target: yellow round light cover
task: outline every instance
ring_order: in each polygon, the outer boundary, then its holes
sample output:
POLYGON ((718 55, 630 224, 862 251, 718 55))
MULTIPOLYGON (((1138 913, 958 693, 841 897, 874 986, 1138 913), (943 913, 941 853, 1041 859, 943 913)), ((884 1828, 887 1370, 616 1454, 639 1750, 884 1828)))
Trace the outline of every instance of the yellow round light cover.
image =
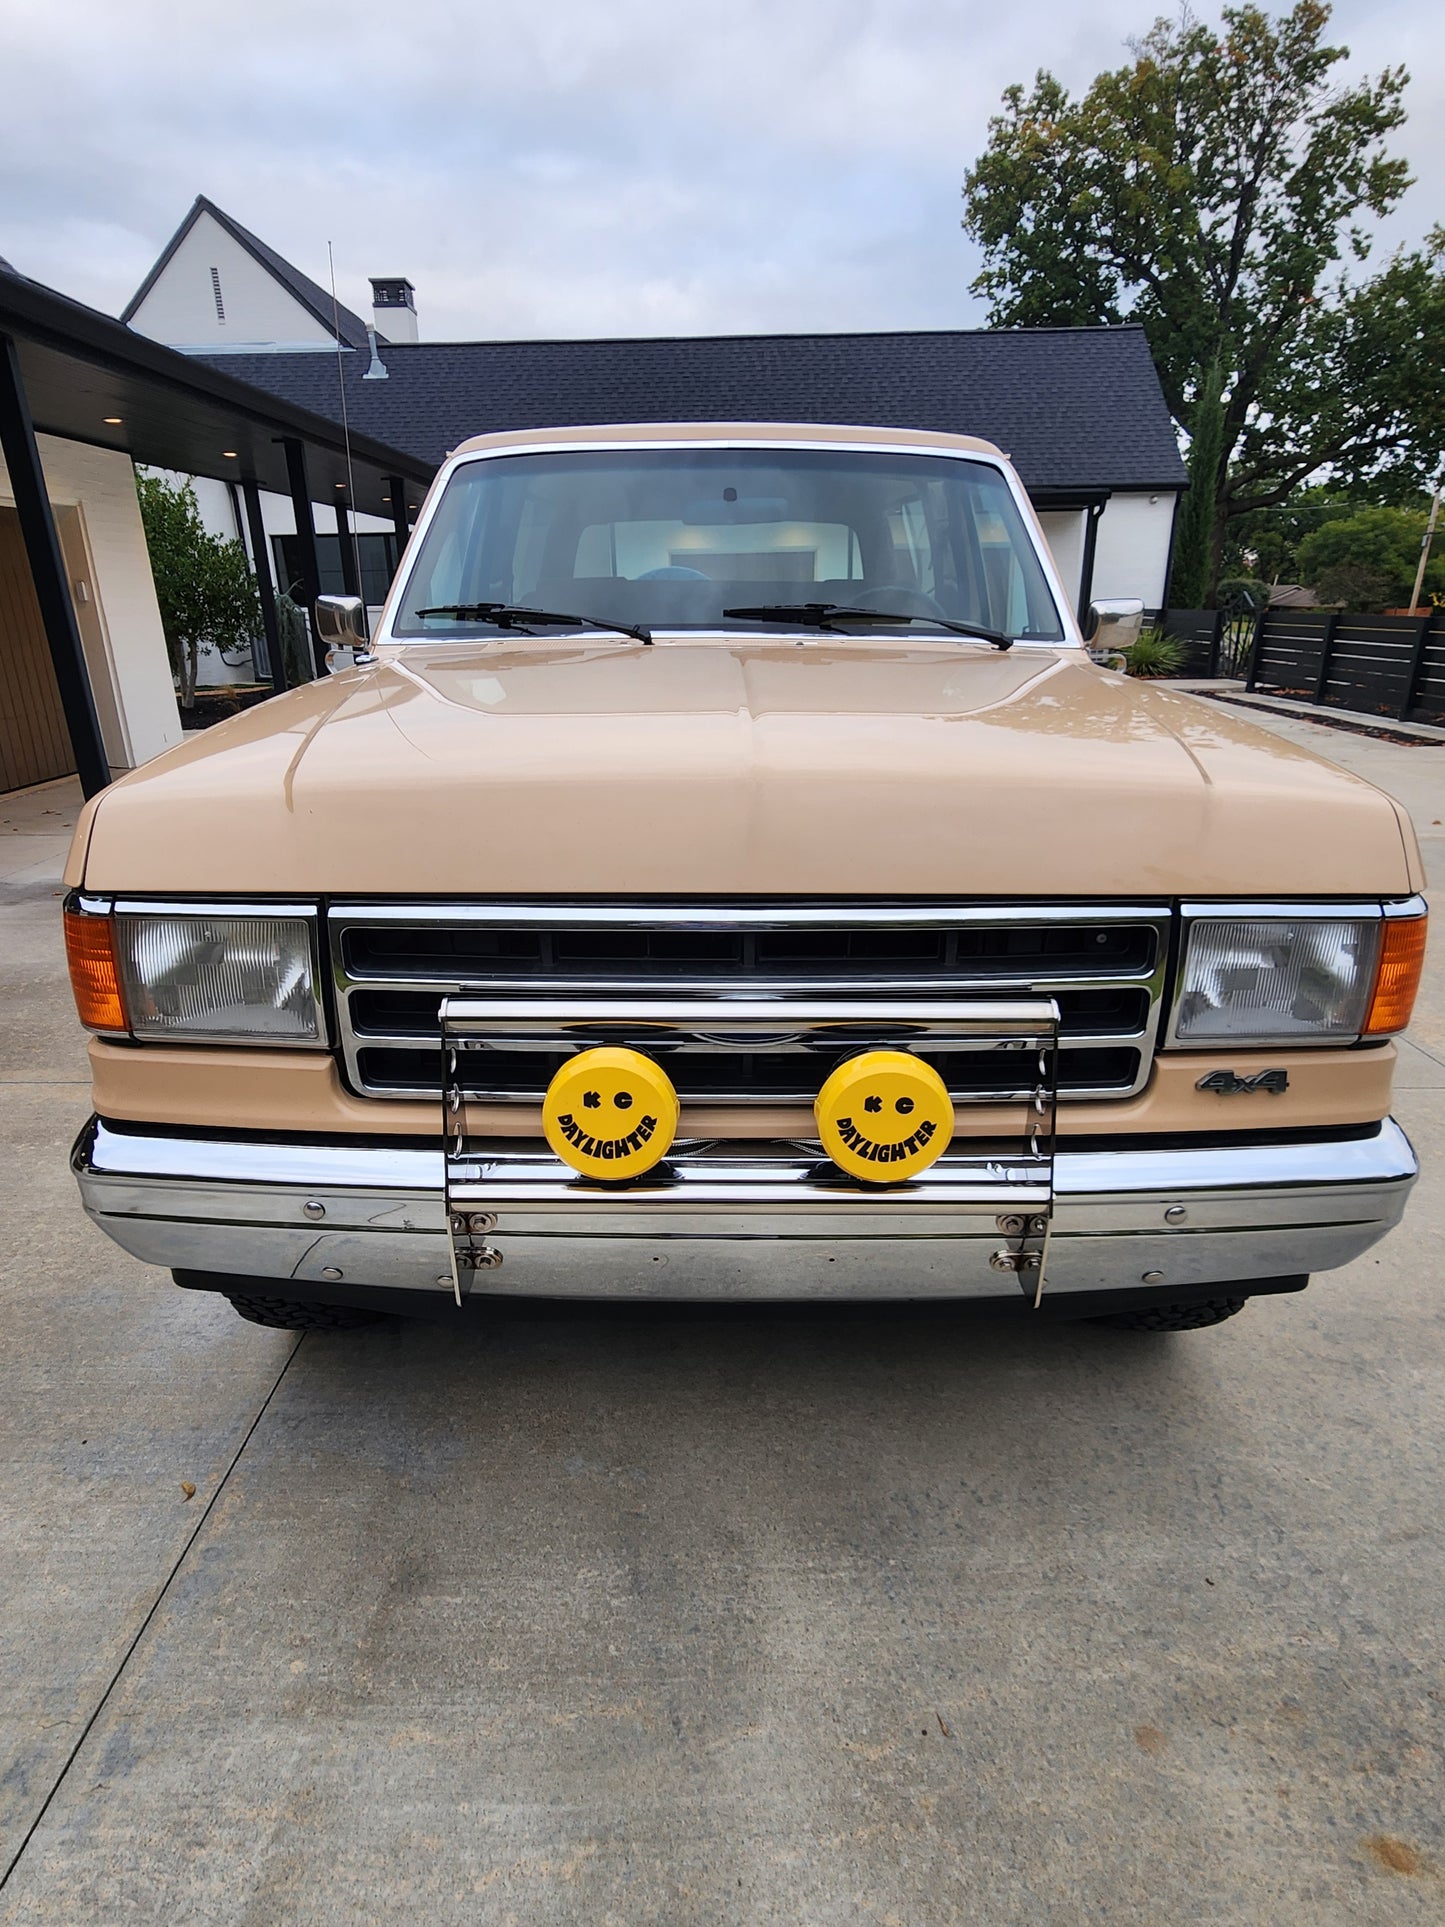
POLYGON ((597 1178, 623 1179, 647 1172, 665 1156, 676 1134, 679 1102, 670 1080, 658 1064, 639 1051, 621 1047, 598 1047, 579 1053, 562 1066, 552 1080, 543 1101, 543 1124, 547 1141, 558 1157, 581 1174, 597 1178))
POLYGON ((948 1147, 954 1131, 954 1110, 943 1080, 933 1068, 915 1055, 895 1050, 872 1050, 846 1061, 831 1073, 813 1104, 819 1133, 830 1157, 847 1174, 872 1182, 889 1182, 912 1177, 927 1169, 948 1147))

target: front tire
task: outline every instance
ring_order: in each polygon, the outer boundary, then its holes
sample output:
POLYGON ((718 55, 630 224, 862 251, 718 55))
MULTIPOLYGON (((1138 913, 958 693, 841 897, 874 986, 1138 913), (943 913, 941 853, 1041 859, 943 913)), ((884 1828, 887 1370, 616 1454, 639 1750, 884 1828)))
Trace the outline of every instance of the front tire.
POLYGON ((1154 1333, 1187 1331, 1213 1326, 1239 1313, 1247 1301, 1246 1297, 1222 1296, 1198 1302, 1156 1305, 1097 1317, 1089 1322, 1113 1329, 1154 1333))
POLYGON ((375 1322, 382 1314, 362 1309, 316 1303, 306 1303, 262 1295, 226 1293, 233 1308, 243 1319, 265 1327, 302 1332, 347 1330, 375 1322))

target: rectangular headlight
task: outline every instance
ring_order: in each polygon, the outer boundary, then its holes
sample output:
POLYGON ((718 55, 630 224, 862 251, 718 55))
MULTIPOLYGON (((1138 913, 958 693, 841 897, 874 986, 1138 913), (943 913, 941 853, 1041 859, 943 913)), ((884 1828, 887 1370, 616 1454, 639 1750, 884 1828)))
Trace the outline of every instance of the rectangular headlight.
POLYGON ((1363 1032, 1375 977, 1382 922, 1381 916, 1214 916, 1205 914, 1188 922, 1171 1038, 1179 1044, 1239 1043, 1282 1044, 1355 1038, 1363 1032))
POLYGON ((286 1045, 316 1045, 325 1041, 317 987, 313 917, 280 909, 260 915, 211 914, 118 908, 115 917, 116 947, 131 1029, 136 1038, 286 1045))

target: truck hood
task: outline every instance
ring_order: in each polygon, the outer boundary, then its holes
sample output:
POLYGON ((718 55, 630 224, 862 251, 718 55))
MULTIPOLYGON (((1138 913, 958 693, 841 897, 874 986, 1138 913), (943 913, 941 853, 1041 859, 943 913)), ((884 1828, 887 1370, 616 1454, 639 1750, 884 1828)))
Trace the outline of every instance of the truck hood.
POLYGON ((529 640, 410 647, 379 663, 283 695, 170 751, 106 791, 94 816, 84 875, 89 888, 138 892, 404 895, 956 895, 969 897, 1404 894, 1419 883, 1412 835, 1395 805, 1372 786, 1209 703, 1098 669, 1076 650, 993 652, 969 645, 810 638, 798 643, 728 637, 657 643, 529 640))

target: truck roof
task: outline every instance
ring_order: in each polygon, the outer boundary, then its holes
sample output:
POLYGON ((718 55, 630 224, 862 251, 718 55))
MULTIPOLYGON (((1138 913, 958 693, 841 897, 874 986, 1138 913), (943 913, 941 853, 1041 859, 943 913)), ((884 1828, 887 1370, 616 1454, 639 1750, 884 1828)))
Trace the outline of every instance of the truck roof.
POLYGON ((932 430, 867 426, 711 421, 565 426, 494 432, 469 438, 449 452, 454 455, 508 447, 590 442, 609 443, 635 441, 639 443, 718 441, 731 444, 739 441, 825 443, 836 442, 955 449, 961 452, 999 457, 1003 452, 984 439, 932 430))

